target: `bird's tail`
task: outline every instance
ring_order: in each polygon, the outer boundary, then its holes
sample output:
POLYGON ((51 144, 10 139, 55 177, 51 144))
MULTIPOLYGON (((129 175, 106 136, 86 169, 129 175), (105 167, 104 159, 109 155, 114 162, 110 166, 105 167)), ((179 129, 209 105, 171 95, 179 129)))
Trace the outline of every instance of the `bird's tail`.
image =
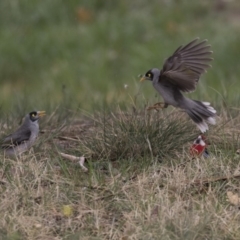
POLYGON ((185 109, 186 111, 190 117, 196 124, 202 133, 206 132, 208 129, 208 123, 214 125, 215 125, 216 121, 215 119, 216 115, 216 111, 212 106, 211 107, 209 102, 202 102, 194 100, 191 100, 191 104, 189 104, 189 107, 185 109))

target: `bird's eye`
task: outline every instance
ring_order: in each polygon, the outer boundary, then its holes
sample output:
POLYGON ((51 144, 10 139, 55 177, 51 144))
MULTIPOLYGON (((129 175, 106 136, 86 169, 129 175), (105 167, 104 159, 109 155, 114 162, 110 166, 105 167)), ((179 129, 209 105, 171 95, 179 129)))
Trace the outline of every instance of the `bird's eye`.
POLYGON ((147 76, 150 77, 151 77, 151 74, 149 72, 147 76))
POLYGON ((30 115, 33 117, 37 116, 33 113, 30 115))

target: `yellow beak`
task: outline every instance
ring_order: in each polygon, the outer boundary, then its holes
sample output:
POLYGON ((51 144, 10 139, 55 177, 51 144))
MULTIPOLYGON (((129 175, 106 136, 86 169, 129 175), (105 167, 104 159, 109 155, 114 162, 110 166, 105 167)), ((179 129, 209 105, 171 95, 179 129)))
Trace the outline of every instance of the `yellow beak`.
POLYGON ((142 82, 148 79, 144 76, 142 78, 141 76, 140 82, 142 82))
POLYGON ((44 111, 37 111, 38 116, 41 117, 45 116, 46 114, 46 112, 44 111))
POLYGON ((151 80, 151 78, 144 75, 140 75, 137 77, 140 77, 140 82, 142 82, 146 80, 151 80))

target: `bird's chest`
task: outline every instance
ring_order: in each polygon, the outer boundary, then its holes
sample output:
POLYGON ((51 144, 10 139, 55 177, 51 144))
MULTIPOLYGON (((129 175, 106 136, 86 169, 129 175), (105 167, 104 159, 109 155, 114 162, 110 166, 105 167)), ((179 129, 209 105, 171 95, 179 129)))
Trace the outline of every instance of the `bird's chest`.
POLYGON ((176 107, 180 106, 179 105, 178 98, 179 97, 175 90, 171 87, 170 86, 166 86, 158 82, 157 83, 153 82, 153 86, 159 93, 163 98, 166 104, 172 105, 176 107))
POLYGON ((38 132, 32 132, 29 139, 29 147, 33 145, 33 144, 37 138, 38 134, 38 132))

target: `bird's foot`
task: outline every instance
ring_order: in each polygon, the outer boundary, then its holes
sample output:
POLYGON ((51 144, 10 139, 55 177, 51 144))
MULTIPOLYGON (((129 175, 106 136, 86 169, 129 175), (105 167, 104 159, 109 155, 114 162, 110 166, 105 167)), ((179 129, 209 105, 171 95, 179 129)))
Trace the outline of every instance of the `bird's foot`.
POLYGON ((155 103, 154 105, 147 108, 148 111, 153 110, 159 111, 158 110, 160 109, 167 108, 168 104, 163 102, 157 102, 159 103, 155 103))

